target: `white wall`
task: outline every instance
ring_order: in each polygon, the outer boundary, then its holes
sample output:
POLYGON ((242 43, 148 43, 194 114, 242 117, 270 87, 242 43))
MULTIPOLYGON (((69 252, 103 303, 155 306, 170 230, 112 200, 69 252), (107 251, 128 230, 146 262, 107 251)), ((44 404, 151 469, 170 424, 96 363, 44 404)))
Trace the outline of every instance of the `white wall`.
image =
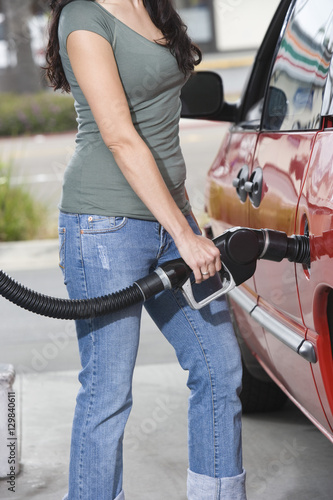
POLYGON ((216 33, 216 43, 218 51, 226 51, 250 49, 255 49, 259 47, 270 21, 278 5, 280 0, 214 0, 215 27, 216 33))

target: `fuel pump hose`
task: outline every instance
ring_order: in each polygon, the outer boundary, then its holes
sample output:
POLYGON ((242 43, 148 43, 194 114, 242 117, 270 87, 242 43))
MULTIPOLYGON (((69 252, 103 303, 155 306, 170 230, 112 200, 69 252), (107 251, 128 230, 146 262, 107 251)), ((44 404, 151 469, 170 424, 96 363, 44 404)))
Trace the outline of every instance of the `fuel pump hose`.
POLYGON ((154 272, 143 278, 136 281, 129 287, 111 294, 94 298, 78 300, 74 300, 51 297, 32 290, 19 283, 5 273, 4 271, 0 270, 0 295, 20 307, 37 314, 58 319, 77 320, 100 316, 118 311, 145 301, 149 298, 166 289, 177 285, 181 285, 191 274, 190 268, 186 265, 182 259, 176 259, 163 265, 154 272))
MULTIPOLYGON (((50 297, 27 288, 0 270, 0 295, 16 305, 36 314, 60 319, 75 320, 106 315, 145 301, 166 289, 180 288, 190 279, 191 270, 181 258, 179 258, 162 265, 150 274, 136 281, 129 287, 111 294, 94 298, 74 300, 50 297)), ((212 240, 220 251, 222 264, 221 276, 231 276, 233 284, 237 286, 251 277, 255 273, 257 259, 264 259, 278 262, 285 258, 292 262, 302 263, 308 265, 310 261, 310 249, 309 238, 305 236, 294 236, 288 237, 285 233, 271 230, 260 230, 245 228, 233 228, 212 240)))

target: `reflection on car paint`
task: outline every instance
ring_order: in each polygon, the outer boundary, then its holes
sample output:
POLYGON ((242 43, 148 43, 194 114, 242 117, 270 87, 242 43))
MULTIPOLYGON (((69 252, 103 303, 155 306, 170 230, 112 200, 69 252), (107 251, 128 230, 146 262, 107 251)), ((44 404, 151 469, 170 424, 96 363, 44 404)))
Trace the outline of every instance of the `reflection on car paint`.
POLYGON ((282 102, 281 93, 279 97, 280 107, 272 106, 270 101, 276 98, 276 93, 270 93, 265 108, 265 114, 263 122, 266 129, 293 130, 302 130, 319 129, 321 122, 321 112, 323 101, 323 94, 332 56, 332 45, 330 41, 332 22, 330 17, 327 18, 327 12, 331 5, 331 0, 323 0, 316 2, 310 1, 298 2, 287 26, 278 51, 269 85, 270 89, 278 89, 285 95, 285 103, 282 102), (280 127, 276 126, 277 122, 276 118, 280 118, 280 127))

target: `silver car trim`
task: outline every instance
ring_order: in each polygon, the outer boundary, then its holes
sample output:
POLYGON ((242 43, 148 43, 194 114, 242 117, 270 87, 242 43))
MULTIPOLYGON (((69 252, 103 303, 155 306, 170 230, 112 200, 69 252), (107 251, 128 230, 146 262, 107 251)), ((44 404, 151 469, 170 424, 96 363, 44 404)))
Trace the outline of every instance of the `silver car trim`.
POLYGON ((311 363, 317 363, 317 358, 314 346, 310 341, 306 340, 285 325, 279 321, 272 317, 243 292, 238 288, 236 288, 227 294, 233 300, 268 332, 306 360, 311 363))
POLYGON ((238 288, 234 288, 233 290, 228 293, 228 296, 238 304, 243 310, 249 314, 250 314, 257 305, 255 301, 250 298, 243 292, 238 288))

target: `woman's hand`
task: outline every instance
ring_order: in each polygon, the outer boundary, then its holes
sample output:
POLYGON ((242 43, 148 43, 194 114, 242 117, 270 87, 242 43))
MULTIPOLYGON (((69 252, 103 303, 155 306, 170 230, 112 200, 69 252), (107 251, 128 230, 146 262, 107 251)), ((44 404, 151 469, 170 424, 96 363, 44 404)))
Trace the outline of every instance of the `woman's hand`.
POLYGON ((181 256, 189 267, 192 269, 195 277, 196 283, 200 283, 205 280, 215 275, 221 268, 220 252, 219 251, 212 241, 201 235, 196 235, 190 227, 190 231, 187 234, 175 240, 175 242, 181 256))

